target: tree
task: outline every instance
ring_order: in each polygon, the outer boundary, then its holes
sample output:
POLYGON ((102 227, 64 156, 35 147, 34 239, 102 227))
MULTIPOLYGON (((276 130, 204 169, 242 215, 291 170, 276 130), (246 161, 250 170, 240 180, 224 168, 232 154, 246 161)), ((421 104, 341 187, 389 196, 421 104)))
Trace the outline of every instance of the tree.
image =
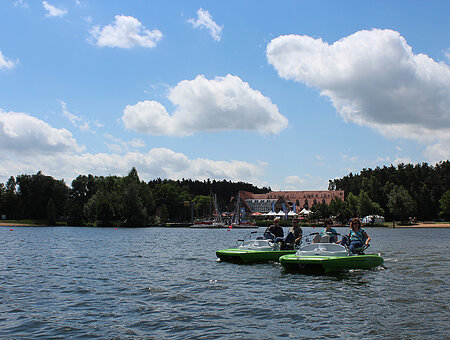
POLYGON ((450 218, 450 190, 449 190, 444 193, 439 201, 441 210, 439 215, 445 218, 450 218))
POLYGON ((201 216, 204 217, 211 215, 211 208, 212 200, 210 196, 198 195, 194 197, 193 201, 195 210, 198 212, 198 210, 201 210, 202 212, 201 216))
POLYGON ((47 205, 47 215, 48 225, 50 226, 54 226, 56 223, 56 207, 54 202, 53 199, 50 198, 47 205))
POLYGON ((22 218, 45 219, 47 218, 47 206, 49 199, 52 199, 55 205, 57 217, 65 215, 65 209, 68 196, 68 188, 63 180, 57 180, 50 176, 46 176, 39 172, 34 175, 20 175, 16 177, 18 203, 19 209, 19 213, 22 218))
POLYGON ((388 199, 388 207, 390 211, 394 218, 400 219, 402 221, 406 221, 411 214, 414 210, 414 203, 411 197, 406 189, 402 186, 398 186, 396 185, 389 194, 388 199))
POLYGON ((124 225, 131 226, 147 226, 148 222, 148 217, 147 210, 144 206, 141 198, 140 191, 141 182, 140 181, 136 169, 133 167, 128 176, 123 179, 123 182, 125 186, 123 200, 122 204, 123 210, 121 215, 125 218, 124 225))
POLYGON ((351 216, 352 217, 358 217, 359 215, 358 208, 359 202, 359 200, 358 196, 354 195, 353 193, 349 193, 346 200, 347 201, 351 216))
POLYGON ((2 214, 5 214, 8 219, 13 219, 17 217, 18 209, 18 200, 16 190, 16 183, 15 179, 12 175, 8 180, 5 187, 5 191, 3 195, 2 214))
POLYGON ((164 210, 167 211, 167 218, 174 219, 178 219, 182 217, 184 212, 183 205, 184 201, 190 200, 190 195, 186 187, 180 186, 176 181, 167 180, 160 183, 156 184, 153 190, 157 208, 159 211, 164 206, 165 206, 164 210))
POLYGON ((331 215, 335 216, 337 220, 343 223, 347 222, 351 216, 351 212, 348 206, 347 202, 344 201, 337 197, 334 197, 330 203, 329 206, 330 211, 331 215))
POLYGON ((366 192, 361 190, 359 195, 358 198, 358 205, 357 203, 359 213, 361 217, 362 217, 375 214, 380 215, 384 214, 384 212, 382 208, 381 208, 379 204, 371 200, 366 192))
POLYGON ((330 210, 329 206, 325 203, 319 203, 313 205, 311 210, 314 214, 314 217, 319 218, 329 218, 330 216, 330 210))

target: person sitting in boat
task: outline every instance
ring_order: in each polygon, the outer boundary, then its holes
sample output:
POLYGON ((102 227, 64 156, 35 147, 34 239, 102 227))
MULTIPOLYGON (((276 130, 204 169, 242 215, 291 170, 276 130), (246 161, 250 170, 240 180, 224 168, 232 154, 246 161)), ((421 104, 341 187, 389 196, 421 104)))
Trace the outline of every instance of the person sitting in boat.
POLYGON ((332 227, 331 221, 327 220, 326 222, 325 220, 325 228, 319 233, 315 235, 313 239, 313 243, 337 243, 338 239, 338 235, 337 231, 333 228, 332 227))
POLYGON ((273 220, 274 224, 270 226, 265 230, 264 235, 265 239, 270 239, 277 243, 280 242, 280 239, 283 240, 284 234, 283 228, 280 225, 280 219, 281 218, 277 217, 273 220))
POLYGON ((359 253, 361 248, 364 246, 368 246, 371 239, 365 231, 361 227, 361 222, 358 217, 351 221, 350 226, 350 231, 347 237, 343 237, 341 244, 345 246, 348 245, 348 249, 353 253, 359 253))
POLYGON ((298 218, 294 218, 292 221, 292 226, 289 230, 287 235, 283 239, 281 249, 293 249, 294 245, 298 245, 300 242, 303 235, 303 233, 302 229, 299 225, 298 222, 299 224, 298 218))

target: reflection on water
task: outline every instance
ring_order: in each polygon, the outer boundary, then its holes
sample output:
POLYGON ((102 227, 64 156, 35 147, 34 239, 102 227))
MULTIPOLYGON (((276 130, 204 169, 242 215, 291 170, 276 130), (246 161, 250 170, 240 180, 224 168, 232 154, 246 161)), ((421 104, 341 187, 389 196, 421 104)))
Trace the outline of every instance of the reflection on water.
POLYGON ((216 262, 215 251, 235 245, 235 240, 245 235, 247 230, 162 229, 158 228, 129 229, 99 228, 16 228, 0 228, 1 282, 0 338, 51 337, 62 338, 85 337, 118 338, 295 338, 443 338, 450 334, 448 280, 449 274, 448 229, 366 229, 373 240, 369 253, 383 252, 385 266, 369 271, 356 270, 344 273, 311 276, 285 273, 278 263, 245 265, 216 262))

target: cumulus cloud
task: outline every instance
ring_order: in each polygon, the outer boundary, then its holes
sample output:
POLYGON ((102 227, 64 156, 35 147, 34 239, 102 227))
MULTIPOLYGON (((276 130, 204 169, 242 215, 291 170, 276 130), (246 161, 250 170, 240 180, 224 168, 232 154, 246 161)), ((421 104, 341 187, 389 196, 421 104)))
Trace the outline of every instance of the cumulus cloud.
POLYGON ((146 29, 138 19, 130 16, 116 15, 114 23, 103 27, 95 26, 90 32, 92 38, 97 46, 104 47, 108 47, 131 48, 139 46, 143 47, 152 48, 162 39, 163 35, 160 31, 156 29, 151 31, 146 29))
POLYGON ((446 136, 450 136, 450 67, 444 63, 439 63, 424 54, 415 54, 402 36, 396 31, 375 29, 370 31, 359 31, 332 44, 308 36, 290 35, 277 37, 268 44, 266 52, 269 63, 274 66, 280 77, 293 80, 319 89, 322 95, 327 96, 343 119, 361 125, 371 127, 388 138, 404 138, 413 139, 426 144, 437 142, 434 148, 439 149, 439 144, 444 143, 447 150, 445 159, 450 158, 450 144, 446 136))
POLYGON ((215 41, 219 41, 221 40, 222 28, 224 27, 217 25, 217 24, 213 19, 209 12, 200 8, 197 12, 197 20, 196 20, 192 18, 187 21, 192 24, 194 28, 207 29, 210 33, 212 37, 215 41))
POLYGON ((0 150, 12 152, 28 153, 35 153, 36 151, 44 153, 67 152, 72 152, 81 151, 83 148, 78 145, 70 132, 65 129, 57 129, 52 127, 43 121, 29 115, 23 113, 9 112, 0 109, 0 150))
POLYGON ((128 152, 124 154, 110 153, 81 153, 77 154, 69 153, 51 153, 29 156, 22 154, 12 156, 8 153, 0 153, 2 160, 0 167, 0 177, 4 182, 9 176, 24 173, 35 173, 40 170, 56 178, 64 178, 69 183, 80 174, 109 175, 124 176, 133 166, 138 170, 140 178, 147 181, 156 178, 165 178, 176 179, 189 178, 203 180, 208 178, 221 180, 246 181, 254 183, 261 183, 259 179, 263 172, 263 165, 234 160, 228 161, 217 161, 206 159, 190 159, 185 155, 166 148, 155 148, 145 152, 128 152))
POLYGON ((1 51, 0 52, 0 70, 3 69, 10 69, 14 68, 17 63, 11 60, 10 60, 3 55, 1 51))
POLYGON ((110 141, 110 143, 106 143, 108 148, 112 151, 118 153, 125 152, 123 151, 128 151, 132 148, 136 149, 137 148, 142 148, 146 146, 145 142, 138 138, 135 138, 130 141, 124 141, 121 139, 113 136, 107 133, 103 135, 110 141))
POLYGON ((168 98, 176 108, 174 114, 170 115, 161 103, 154 101, 143 101, 133 105, 129 105, 125 108, 122 120, 126 128, 137 132, 155 135, 186 136, 202 131, 239 130, 255 130, 265 134, 277 134, 288 126, 288 120, 280 114, 276 105, 258 91, 251 88, 248 83, 244 82, 237 76, 229 75, 209 80, 200 75, 193 80, 184 80, 168 91, 168 98))
POLYGON ((43 6, 47 11, 46 17, 61 17, 67 14, 67 10, 63 8, 58 8, 50 4, 46 1, 41 2, 43 6))
POLYGON ((5 182, 9 177, 24 173, 32 174, 41 171, 45 174, 58 178, 64 178, 68 184, 80 174, 109 175, 126 175, 132 167, 136 167, 141 178, 147 181, 158 177, 163 178, 176 179, 189 178, 203 180, 208 178, 221 180, 246 181, 258 184, 265 165, 259 163, 255 164, 244 161, 234 160, 213 160, 201 158, 192 159, 185 155, 166 148, 154 148, 147 151, 137 151, 145 147, 145 143, 141 140, 136 138, 126 142, 111 135, 105 135, 106 140, 114 142, 120 148, 116 152, 106 153, 86 153, 84 147, 80 147, 67 129, 57 129, 37 118, 24 113, 6 112, 0 109, 0 175, 0 182, 5 182))

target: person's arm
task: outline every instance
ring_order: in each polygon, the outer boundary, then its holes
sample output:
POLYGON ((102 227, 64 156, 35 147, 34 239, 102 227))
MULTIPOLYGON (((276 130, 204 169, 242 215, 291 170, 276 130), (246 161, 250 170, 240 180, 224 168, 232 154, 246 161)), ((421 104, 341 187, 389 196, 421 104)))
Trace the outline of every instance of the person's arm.
POLYGON ((298 235, 299 236, 295 239, 295 243, 299 243, 302 238, 303 234, 302 230, 298 235))
POLYGON ((364 233, 366 240, 365 245, 368 246, 370 241, 371 241, 371 239, 368 235, 367 233, 364 233))

